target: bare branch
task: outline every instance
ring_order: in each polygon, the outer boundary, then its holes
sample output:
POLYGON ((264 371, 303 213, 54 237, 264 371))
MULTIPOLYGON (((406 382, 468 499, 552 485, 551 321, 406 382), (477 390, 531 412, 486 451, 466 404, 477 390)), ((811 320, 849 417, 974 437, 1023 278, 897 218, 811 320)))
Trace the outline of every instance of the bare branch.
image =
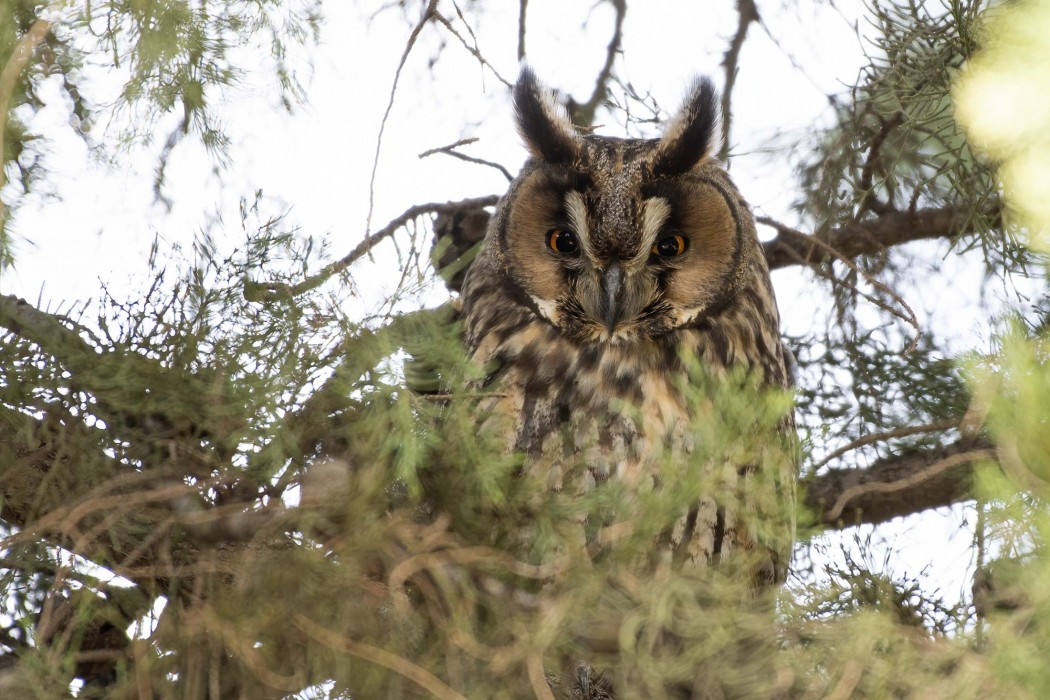
POLYGON ((606 59, 596 81, 595 87, 589 99, 584 104, 576 104, 573 100, 569 100, 568 108, 574 124, 585 127, 593 124, 598 107, 603 103, 608 94, 608 85, 611 79, 614 61, 622 42, 622 28, 627 8, 626 0, 610 0, 616 12, 615 24, 613 34, 607 47, 606 59))
POLYGON ((813 466, 814 471, 818 470, 833 460, 857 448, 877 442, 882 442, 890 439, 931 432, 943 431, 958 427, 961 421, 955 420, 946 420, 933 423, 899 428, 893 430, 867 435, 853 441, 829 454, 821 461, 813 466))
POLYGON ((760 18, 754 0, 737 0, 738 23, 736 31, 724 55, 722 64, 725 69, 725 82, 722 97, 723 143, 718 155, 719 159, 725 161, 728 157, 730 146, 731 104, 732 94, 738 71, 739 56, 748 31, 749 25, 753 22, 759 22, 760 18))
POLYGON ((517 55, 519 62, 524 59, 526 52, 525 44, 526 32, 526 19, 528 0, 519 0, 518 36, 518 44, 517 55))
POLYGON ((376 145, 369 185, 369 205, 365 228, 367 233, 370 229, 372 214, 374 210, 375 179, 377 174, 383 136, 393 104, 400 76, 408 57, 422 30, 429 21, 435 17, 438 0, 430 0, 419 21, 410 34, 396 69, 389 96, 387 105, 382 118, 376 141, 376 145))
POLYGON ((452 25, 450 21, 439 12, 435 11, 434 18, 459 40, 465 49, 475 57, 482 66, 488 68, 499 81, 509 88, 513 87, 512 83, 505 79, 487 59, 482 54, 476 44, 472 47, 465 39, 452 25))
POLYGON ((499 195, 490 195, 453 202, 420 204, 411 207, 390 222, 382 229, 368 236, 343 258, 330 264, 318 273, 295 285, 275 284, 264 284, 245 282, 245 298, 254 301, 261 301, 271 298, 286 296, 296 296, 319 286, 333 276, 343 271, 370 251, 372 247, 384 239, 389 237, 411 220, 426 214, 452 213, 459 210, 468 211, 494 205, 499 199, 499 195))
MULTIPOLYGON (((757 222, 778 230, 777 237, 762 244, 770 271, 798 265, 816 265, 830 258, 842 260, 881 253, 894 246, 920 240, 937 239, 953 240, 976 233, 973 214, 962 207, 951 206, 910 211, 893 211, 869 220, 848 223, 819 237, 799 231, 767 217, 756 217, 757 222)), ((475 210, 479 216, 486 213, 481 208, 493 204, 498 198, 494 196, 490 198, 480 198, 475 210)), ((469 211, 471 199, 454 204, 441 205, 464 212, 469 211)), ((420 205, 424 207, 435 207, 439 205, 420 205)))
POLYGON ((805 481, 805 505, 816 514, 817 521, 834 529, 861 524, 874 524, 971 499, 972 495, 974 463, 983 460, 996 460, 995 453, 987 441, 964 439, 943 448, 908 452, 901 455, 879 460, 867 468, 832 470, 805 481))
POLYGON ((444 154, 469 162, 494 168, 500 171, 509 182, 513 180, 513 176, 506 168, 499 164, 494 162, 470 156, 454 151, 460 146, 467 145, 476 142, 478 138, 467 138, 446 146, 427 150, 419 154, 419 159, 436 154, 444 154))

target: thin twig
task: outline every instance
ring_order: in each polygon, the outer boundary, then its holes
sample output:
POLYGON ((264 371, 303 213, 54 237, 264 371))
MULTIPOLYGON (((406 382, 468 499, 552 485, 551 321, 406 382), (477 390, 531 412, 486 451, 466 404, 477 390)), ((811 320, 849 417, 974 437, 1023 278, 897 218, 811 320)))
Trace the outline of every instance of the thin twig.
POLYGON ((461 34, 452 26, 451 22, 440 13, 435 11, 434 18, 454 35, 458 39, 465 49, 475 57, 482 66, 488 68, 499 81, 509 88, 513 87, 512 83, 505 79, 487 59, 482 54, 476 44, 472 47, 461 34))
POLYGON ((812 467, 813 472, 824 466, 834 459, 862 446, 895 438, 924 433, 948 430, 959 426, 959 420, 945 420, 932 423, 914 426, 908 426, 864 436, 853 441, 827 455, 823 460, 812 467))
POLYGON ((887 138, 892 131, 903 123, 905 114, 901 111, 897 111, 890 119, 883 121, 880 129, 869 144, 868 151, 861 173, 860 190, 864 192, 857 209, 855 218, 859 219, 865 211, 871 211, 880 215, 894 209, 891 203, 881 201, 875 194, 873 184, 874 172, 877 166, 881 169, 881 148, 887 138))
POLYGON ((316 288, 333 276, 340 273, 369 252, 374 245, 393 234, 410 221, 425 214, 436 214, 453 212, 462 209, 471 209, 494 205, 500 199, 497 194, 452 202, 419 204, 410 207, 380 230, 368 236, 344 257, 328 265, 318 273, 295 285, 246 283, 245 296, 251 300, 258 301, 280 297, 295 296, 316 288))
POLYGON ((768 217, 757 217, 755 221, 775 228, 779 233, 795 237, 823 250, 831 256, 843 262, 847 267, 874 287, 886 295, 904 309, 905 314, 888 304, 856 287, 853 287, 862 297, 912 326, 916 331, 916 335, 903 353, 909 354, 916 346, 921 335, 921 327, 915 313, 902 297, 872 275, 861 269, 851 260, 833 247, 817 237, 805 234, 768 217))
POLYGON ((468 138, 446 146, 427 150, 419 154, 419 159, 436 154, 444 154, 469 162, 494 168, 500 171, 509 182, 514 179, 512 174, 504 167, 497 163, 460 153, 454 150, 459 146, 466 145, 476 142, 478 138, 468 138))
POLYGON ((760 16, 757 21, 769 39, 782 53, 795 71, 805 77, 810 84, 820 93, 824 95, 828 100, 829 104, 835 105, 835 97, 832 95, 828 95, 818 82, 813 77, 810 71, 806 69, 792 53, 786 49, 780 41, 772 32, 767 23, 760 16))
POLYGON ((452 0, 452 3, 458 17, 465 27, 472 40, 476 50, 480 51, 476 34, 470 26, 458 3, 452 0))
POLYGON ((345 636, 328 630, 301 613, 294 615, 294 624, 299 630, 319 643, 388 669, 413 682, 426 691, 443 700, 466 700, 465 696, 461 695, 429 671, 400 656, 373 646, 353 640, 345 636))
MULTIPOLYGON (((400 58, 391 87, 389 98, 381 122, 376 141, 376 145, 369 185, 369 206, 365 226, 367 243, 374 209, 375 181, 377 173, 383 137, 393 105, 400 76, 409 55, 425 25, 435 16, 438 0, 430 0, 419 21, 410 34, 403 52, 400 58)), ((367 247, 366 252, 371 248, 367 247)))
POLYGON ((725 82, 722 97, 722 114, 723 136, 722 146, 717 157, 724 162, 728 157, 730 146, 731 107, 732 92, 735 85, 738 69, 739 56, 743 46, 750 24, 760 20, 757 8, 753 0, 737 0, 738 23, 736 31, 724 55, 722 64, 725 69, 725 82))
POLYGON ((614 31, 607 48, 605 62, 596 80, 595 87, 588 101, 580 105, 573 105, 572 114, 573 122, 580 126, 589 126, 593 124, 597 109, 607 97, 608 91, 608 84, 611 78, 613 65, 622 43, 622 28, 627 9, 626 0, 610 0, 616 12, 614 31))
POLYGON ((476 136, 469 138, 465 138, 448 145, 427 150, 417 155, 420 159, 436 153, 446 152, 459 147, 475 143, 479 140, 476 136))

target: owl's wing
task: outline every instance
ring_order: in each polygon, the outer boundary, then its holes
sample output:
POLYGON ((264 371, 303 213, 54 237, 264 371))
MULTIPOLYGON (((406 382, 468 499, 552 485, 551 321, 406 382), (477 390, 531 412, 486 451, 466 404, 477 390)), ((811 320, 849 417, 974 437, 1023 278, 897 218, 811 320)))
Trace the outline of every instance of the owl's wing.
POLYGON ((434 238, 431 259, 436 270, 451 291, 460 293, 466 273, 481 247, 491 216, 484 208, 459 209, 451 214, 443 213, 436 217, 434 225, 434 238))

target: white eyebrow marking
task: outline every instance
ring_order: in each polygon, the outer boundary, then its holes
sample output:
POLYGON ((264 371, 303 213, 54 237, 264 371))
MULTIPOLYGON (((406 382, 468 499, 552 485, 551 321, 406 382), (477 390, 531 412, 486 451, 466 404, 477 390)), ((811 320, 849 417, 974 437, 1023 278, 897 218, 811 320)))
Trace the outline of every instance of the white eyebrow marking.
POLYGON ((569 222, 576 234, 587 257, 593 259, 593 249, 591 245, 590 233, 587 223, 587 208, 581 193, 574 191, 569 191, 565 196, 565 206, 569 222))
POLYGON ((670 216, 672 209, 670 203, 663 197, 653 197, 644 201, 642 213, 640 219, 640 240, 638 252, 630 262, 630 267, 638 267, 644 265, 649 259, 651 247, 655 242, 665 223, 670 216))

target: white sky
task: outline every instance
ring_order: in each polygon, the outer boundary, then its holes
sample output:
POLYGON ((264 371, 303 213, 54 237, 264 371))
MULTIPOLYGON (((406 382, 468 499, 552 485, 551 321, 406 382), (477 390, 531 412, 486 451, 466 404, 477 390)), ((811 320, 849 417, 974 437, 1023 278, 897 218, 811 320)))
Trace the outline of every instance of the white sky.
MULTIPOLYGON (((396 9, 369 21, 364 2, 328 2, 321 46, 310 54, 314 69, 307 85, 308 103, 289 118, 264 76, 254 76, 226 97, 225 123, 234 142, 229 167, 216 173, 202 150, 186 142, 175 150, 167 173, 172 212, 152 202, 153 169, 159 144, 136 150, 111 167, 96 163, 67 128, 65 106, 58 97, 36 125, 53 139, 50 182, 56 197, 26 199, 12 225, 19 242, 15 268, 2 273, 0 290, 55 309, 98 296, 101 280, 119 297, 143 288, 149 250, 157 233, 166 245, 185 244, 218 213, 233 245, 242 241, 236 204, 261 188, 268 214, 289 212, 288 221, 307 233, 330 240, 333 255, 342 256, 364 237, 368 212, 368 188, 377 133, 410 24, 396 9)), ((413 204, 500 193, 507 184, 499 172, 439 155, 420 160, 418 153, 472 136, 481 140, 463 152, 497 162, 514 172, 525 158, 513 129, 507 89, 435 25, 425 30, 406 65, 386 131, 377 174, 373 231, 413 204), (440 40, 450 41, 431 74, 426 66, 440 40)), ((759 149, 773 136, 806 133, 829 120, 826 96, 855 81, 865 49, 851 25, 865 27, 861 3, 853 0, 832 7, 828 4, 764 11, 764 21, 781 45, 777 46, 761 26, 751 25, 734 96, 731 173, 755 209, 791 223, 792 172, 759 149)), ((631 0, 628 11, 619 73, 643 91, 651 91, 663 108, 673 110, 693 76, 706 73, 722 84, 721 57, 737 21, 733 1, 631 0)), ((604 57, 612 26, 612 8, 586 0, 530 0, 527 40, 529 61, 544 82, 585 101, 604 57)), ((903 520, 881 529, 896 550, 895 572, 915 574, 934 561, 930 585, 953 597, 969 582, 969 530, 960 530, 963 508, 947 513, 903 520)), ((517 2, 481 3, 484 12, 474 27, 482 54, 511 82, 517 74, 517 2)), ((773 274, 786 326, 797 333, 820 321, 807 273, 794 269, 773 274)), ((362 313, 374 310, 396 280, 393 256, 379 252, 376 264, 363 261, 353 269, 362 313)), ((976 303, 976 284, 964 291, 941 282, 928 297, 909 300, 924 319, 943 319, 942 294, 961 310, 976 303)), ((987 333, 966 311, 950 314, 944 326, 962 347, 981 344, 987 333)), ((120 76, 98 76, 96 100, 103 101, 119 86, 120 76)), ((174 118, 156 126, 161 144, 174 124, 174 118)), ((603 133, 624 135, 622 127, 609 123, 603 133)), ((455 10, 447 0, 439 8, 452 19, 455 10)))

